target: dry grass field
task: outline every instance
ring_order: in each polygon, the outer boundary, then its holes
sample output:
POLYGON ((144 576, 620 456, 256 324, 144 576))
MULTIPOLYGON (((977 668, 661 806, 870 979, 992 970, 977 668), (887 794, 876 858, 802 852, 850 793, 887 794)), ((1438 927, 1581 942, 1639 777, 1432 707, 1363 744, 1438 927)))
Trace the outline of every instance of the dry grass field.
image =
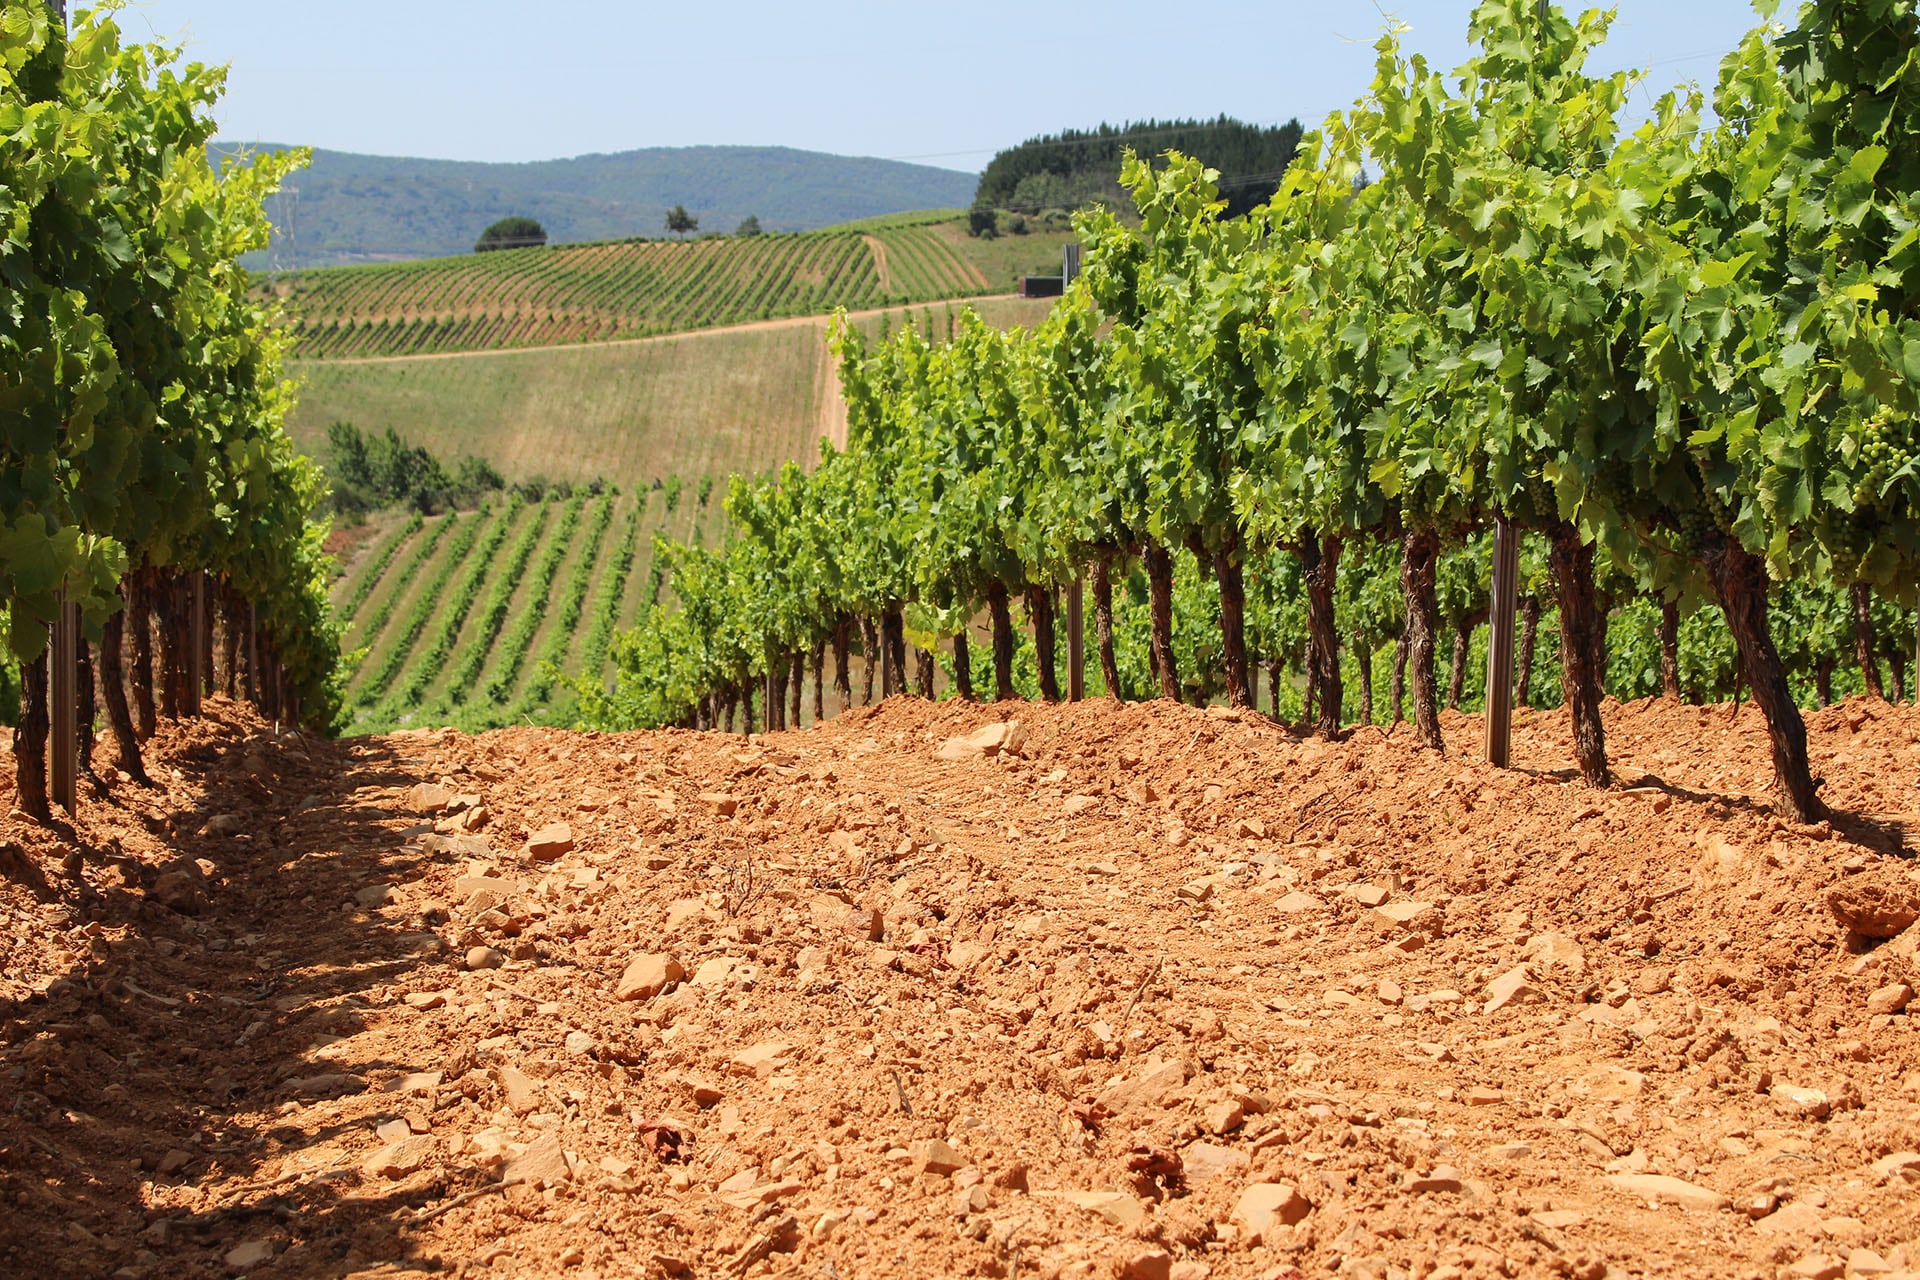
MULTIPOLYGON (((372 432, 390 427, 445 459, 473 453, 486 458, 510 478, 604 479, 626 488, 671 476, 724 478, 731 473, 764 471, 791 459, 812 460, 820 438, 843 439, 844 410, 826 341, 827 318, 809 317, 714 331, 600 345, 370 361, 304 361, 294 367, 304 385, 290 427, 299 446, 324 457, 326 426, 342 419, 372 432)), ((1049 301, 989 298, 965 302, 994 324, 1031 324, 1045 315, 1049 301)), ((946 303, 862 314, 860 322, 876 331, 884 324, 900 325, 903 316, 944 333, 946 303)))

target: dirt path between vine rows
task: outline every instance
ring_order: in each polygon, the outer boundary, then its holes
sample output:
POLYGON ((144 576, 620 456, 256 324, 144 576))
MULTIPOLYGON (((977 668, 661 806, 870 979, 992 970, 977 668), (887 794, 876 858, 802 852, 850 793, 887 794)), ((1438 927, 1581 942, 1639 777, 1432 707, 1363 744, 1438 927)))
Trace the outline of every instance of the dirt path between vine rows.
POLYGON ((890 293, 892 284, 886 244, 879 237, 864 234, 862 238, 871 251, 879 284, 883 294, 890 293))
POLYGON ((0 822, 0 1257, 20 1276, 1007 1277, 1117 1277, 1882 1276, 1920 1267, 1920 1042, 1909 1015, 1920 890, 1899 842, 1919 810, 1920 711, 1856 701, 1808 717, 1814 752, 1841 820, 1805 828, 1775 814, 1758 715, 1653 702, 1606 706, 1620 788, 1600 794, 1574 780, 1564 717, 1522 714, 1512 772, 1475 761, 1476 719, 1448 716, 1445 758, 1378 729, 1324 745, 1257 717, 1162 704, 975 707, 896 700, 807 731, 746 740, 709 734, 421 733, 327 742, 284 736, 219 698, 208 720, 166 729, 152 747, 153 791, 114 781, 65 833, 0 822))

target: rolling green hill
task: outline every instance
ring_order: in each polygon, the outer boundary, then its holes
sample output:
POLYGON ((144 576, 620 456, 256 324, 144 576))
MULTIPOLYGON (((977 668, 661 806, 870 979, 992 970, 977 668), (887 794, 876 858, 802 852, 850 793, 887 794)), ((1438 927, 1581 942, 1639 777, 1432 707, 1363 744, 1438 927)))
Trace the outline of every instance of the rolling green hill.
MULTIPOLYGON (((972 197, 976 176, 928 166, 778 148, 730 146, 650 149, 525 164, 497 164, 373 156, 317 149, 312 162, 269 207, 276 229, 272 248, 248 261, 250 266, 282 269, 361 262, 405 260, 468 252, 483 229, 501 216, 526 215, 541 221, 553 242, 599 241, 662 233, 666 209, 682 204, 701 221, 702 230, 729 232, 750 214, 769 232, 800 231, 896 211, 964 206, 972 197)), ((216 144, 225 151, 286 149, 279 143, 260 143, 247 148, 230 142, 216 144)))
MULTIPOLYGON (((348 685, 346 725, 351 733, 447 723, 477 729, 512 723, 568 723, 571 696, 565 682, 546 678, 547 663, 566 677, 607 673, 612 636, 652 598, 652 538, 657 531, 684 540, 719 530, 726 477, 816 458, 821 437, 844 443, 845 411, 825 344, 826 319, 808 317, 747 328, 592 346, 375 361, 312 361, 298 369, 306 384, 289 427, 303 450, 325 457, 325 424, 338 419, 399 433, 443 457, 478 453, 515 478, 613 482, 619 491, 525 501, 497 495, 478 511, 420 518, 389 511, 345 535, 333 597, 349 627, 345 648, 366 650, 348 685)), ((856 320, 871 332, 908 323, 943 335, 946 306, 863 313, 856 320)), ((1033 323, 1051 301, 989 298, 969 303, 993 324, 1033 323)))
POLYGON ((973 240, 951 210, 876 218, 813 233, 676 243, 642 242, 509 251, 404 264, 315 270, 282 277, 276 285, 298 327, 293 370, 302 386, 287 426, 303 451, 325 458, 329 423, 345 420, 373 433, 391 429, 443 459, 477 454, 513 480, 608 481, 618 492, 526 500, 498 495, 480 510, 423 518, 389 511, 344 537, 334 597, 349 625, 347 649, 365 651, 348 684, 346 723, 352 733, 451 723, 472 729, 515 723, 568 723, 571 677, 607 673, 612 639, 654 595, 650 563, 655 532, 686 540, 718 527, 727 476, 816 459, 821 438, 844 442, 846 412, 826 341, 829 309, 843 304, 871 334, 906 324, 943 337, 949 310, 969 305, 994 324, 1034 323, 1052 302, 973 294, 1010 290, 1016 273, 1057 268, 1063 234, 973 240))
POLYGON ((307 358, 403 356, 613 340, 798 315, 1010 292, 1017 272, 1057 263, 1062 233, 974 240, 950 212, 937 211, 808 233, 690 241, 643 241, 530 248, 395 264, 313 270, 282 277, 274 286, 292 314, 298 357, 307 358))

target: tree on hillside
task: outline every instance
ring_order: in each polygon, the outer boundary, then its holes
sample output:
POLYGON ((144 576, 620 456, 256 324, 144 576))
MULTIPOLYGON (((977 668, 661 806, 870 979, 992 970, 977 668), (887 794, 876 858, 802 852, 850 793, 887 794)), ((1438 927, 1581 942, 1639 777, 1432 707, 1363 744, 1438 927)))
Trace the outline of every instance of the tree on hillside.
POLYGON ((516 248, 545 246, 548 240, 547 233, 538 221, 528 217, 514 216, 496 221, 484 231, 475 246, 475 253, 516 248))
POLYGON ((698 229, 698 219, 691 215, 683 205, 677 204, 667 212, 665 223, 667 230, 677 235, 683 236, 698 229))
POLYGON ((427 449, 407 441, 390 426, 383 433, 363 432, 350 422, 336 421, 329 426, 325 468, 331 484, 330 509, 350 518, 387 506, 409 506, 427 515, 450 506, 473 505, 484 493, 505 489, 505 479, 486 460, 470 455, 458 459, 453 474, 427 449))
POLYGON ((738 237, 749 237, 763 234, 757 215, 749 215, 738 225, 734 234, 738 237))

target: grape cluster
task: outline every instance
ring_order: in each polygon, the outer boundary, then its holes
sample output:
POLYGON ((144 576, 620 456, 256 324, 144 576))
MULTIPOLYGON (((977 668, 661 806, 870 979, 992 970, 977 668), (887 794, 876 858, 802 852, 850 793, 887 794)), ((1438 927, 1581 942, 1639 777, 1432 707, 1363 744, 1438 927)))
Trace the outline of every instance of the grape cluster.
POLYGON ((1882 494, 1890 478, 1910 461, 1912 456, 1905 447, 1905 439, 1895 439, 1896 431, 1887 412, 1883 410, 1872 417, 1863 426, 1860 433, 1859 463, 1863 468, 1854 490, 1855 505, 1862 509, 1878 508, 1882 503, 1882 494))
POLYGON ((1871 549, 1873 540, 1872 522, 1857 513, 1851 516, 1843 516, 1823 531, 1823 541, 1834 562, 1833 570, 1836 580, 1850 580, 1858 575, 1859 567, 1871 549))
POLYGON ((1730 505, 1724 501, 1715 487, 1710 484, 1702 486, 1701 507, 1708 520, 1710 526, 1724 530, 1732 528, 1734 513, 1730 505))

